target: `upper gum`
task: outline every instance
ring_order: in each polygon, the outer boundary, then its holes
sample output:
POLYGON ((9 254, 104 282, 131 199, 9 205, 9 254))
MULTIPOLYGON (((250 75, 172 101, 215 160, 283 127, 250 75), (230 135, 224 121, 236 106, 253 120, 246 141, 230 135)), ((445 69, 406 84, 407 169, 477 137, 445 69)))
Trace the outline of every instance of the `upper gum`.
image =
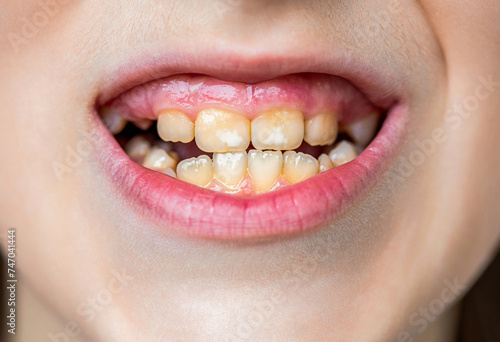
POLYGON ((303 113, 306 120, 321 112, 335 112, 341 124, 344 119, 354 116, 343 112, 342 108, 349 108, 358 113, 367 113, 374 110, 373 105, 357 90, 349 82, 338 77, 319 74, 307 75, 291 75, 272 80, 251 85, 242 83, 221 81, 207 76, 191 75, 182 75, 154 81, 124 93, 110 103, 109 105, 119 110, 127 120, 134 121, 145 119, 157 120, 159 113, 165 110, 178 110, 184 113, 194 122, 199 112, 208 108, 218 108, 234 112, 246 116, 250 121, 264 112, 281 109, 288 110, 297 110, 303 113))

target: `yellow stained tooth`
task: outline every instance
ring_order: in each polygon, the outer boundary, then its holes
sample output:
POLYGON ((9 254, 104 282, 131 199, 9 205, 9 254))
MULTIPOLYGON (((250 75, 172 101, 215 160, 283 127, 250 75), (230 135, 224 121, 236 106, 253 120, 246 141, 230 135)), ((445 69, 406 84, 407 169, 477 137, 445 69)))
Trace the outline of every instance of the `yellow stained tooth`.
POLYGON ((242 115, 219 109, 204 109, 198 115, 195 124, 195 138, 197 146, 203 151, 208 152, 231 152, 244 151, 248 148, 250 141, 250 123, 249 119, 242 115))
POLYGON ((305 180, 317 174, 319 170, 319 165, 318 161, 313 156, 300 152, 298 153, 294 151, 288 151, 284 153, 283 174, 286 179, 292 184, 300 182, 305 180))
POLYGON ((164 171, 163 169, 163 173, 173 178, 177 178, 176 172, 175 172, 173 168, 169 167, 167 167, 164 171))
POLYGON ((158 119, 157 126, 158 133, 161 139, 165 141, 188 143, 194 139, 194 124, 187 115, 179 111, 175 110, 165 110, 159 113, 158 119))
POLYGON ((318 159, 319 165, 319 172, 324 172, 334 168, 334 165, 329 156, 325 154, 321 154, 318 159))
POLYGON ((145 157, 151 149, 151 144, 144 137, 140 136, 135 136, 126 144, 125 149, 126 154, 133 160, 138 163, 142 163, 145 157))
POLYGON ((178 157, 175 153, 168 152, 158 147, 153 147, 146 156, 144 160, 142 165, 147 168, 157 171, 163 171, 166 167, 175 168, 178 162, 178 157))
POLYGON ((231 153, 214 153, 213 157, 215 177, 220 181, 226 186, 230 188, 235 188, 241 181, 247 173, 247 156, 246 152, 235 152, 231 153))
POLYGON ((194 157, 181 161, 177 166, 177 175, 178 179, 182 180, 189 183, 203 187, 208 186, 212 181, 214 177, 213 165, 211 160, 207 155, 202 155, 196 158, 194 157))
POLYGON ((337 144, 329 153, 329 157, 333 163, 335 167, 342 165, 351 161, 355 159, 358 155, 355 145, 347 141, 343 140, 337 144))
POLYGON ((358 146, 366 147, 371 141, 375 136, 377 131, 378 125, 380 119, 380 115, 378 112, 374 112, 344 127, 345 132, 349 135, 358 146))
POLYGON ((304 137, 304 119, 302 113, 298 111, 277 110, 264 113, 253 119, 251 124, 252 144, 255 148, 263 150, 263 149, 286 150, 298 148, 301 144, 304 137))
POLYGON ((110 107, 104 106, 100 111, 102 120, 104 124, 113 135, 119 134, 125 127, 128 122, 122 117, 118 111, 110 107))
POLYGON ((282 153, 279 151, 268 151, 250 150, 248 153, 248 172, 252 178, 255 190, 259 192, 267 190, 273 186, 280 176, 282 172, 282 153))
POLYGON ((304 140, 312 146, 316 146, 320 145, 324 146, 332 144, 335 140, 337 136, 338 132, 338 124, 336 115, 333 113, 320 113, 312 118, 305 121, 305 129, 304 140))

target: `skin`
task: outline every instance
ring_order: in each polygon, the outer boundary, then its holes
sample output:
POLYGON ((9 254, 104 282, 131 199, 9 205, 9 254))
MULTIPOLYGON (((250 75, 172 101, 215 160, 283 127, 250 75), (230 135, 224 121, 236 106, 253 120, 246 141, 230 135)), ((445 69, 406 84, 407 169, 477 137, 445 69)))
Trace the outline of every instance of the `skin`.
MULTIPOLYGON (((40 10, 40 1, 9 1, 1 4, 0 41, 2 48, 0 82, 0 141, 4 148, 0 150, 0 228, 17 227, 17 268, 27 292, 41 303, 38 317, 57 316, 59 326, 43 333, 58 333, 73 320, 81 330, 73 340, 118 341, 157 340, 222 341, 229 337, 236 341, 397 340, 424 330, 436 315, 419 312, 441 301, 451 308, 475 281, 497 250, 500 232, 499 128, 500 88, 500 14, 496 1, 399 1, 396 10, 390 10, 391 1, 250 1, 146 1, 132 2, 74 1, 58 6, 58 11, 33 37, 14 45, 10 33, 21 34, 22 26, 40 10), (446 135, 408 175, 400 176, 395 162, 374 190, 362 197, 339 218, 311 234, 249 243, 226 243, 187 239, 180 236, 155 237, 154 226, 131 213, 103 188, 103 178, 91 153, 61 181, 56 176, 51 164, 65 159, 67 146, 74 147, 90 128, 86 117, 109 71, 136 49, 153 55, 161 43, 177 49, 215 39, 215 48, 258 53, 274 47, 292 53, 313 41, 328 47, 337 44, 363 55, 371 64, 398 72, 408 94, 411 113, 408 136, 397 155, 408 160, 420 142, 433 137, 434 130, 441 127, 446 135), (495 87, 462 116, 453 108, 474 96, 482 78, 496 80, 495 87), (81 313, 77 312, 105 289, 115 292, 110 301, 81 313), (130 280, 117 284, 113 271, 124 272, 130 280), (451 282, 458 297, 445 291, 451 282)), ((28 328, 33 320, 23 321, 28 328)))

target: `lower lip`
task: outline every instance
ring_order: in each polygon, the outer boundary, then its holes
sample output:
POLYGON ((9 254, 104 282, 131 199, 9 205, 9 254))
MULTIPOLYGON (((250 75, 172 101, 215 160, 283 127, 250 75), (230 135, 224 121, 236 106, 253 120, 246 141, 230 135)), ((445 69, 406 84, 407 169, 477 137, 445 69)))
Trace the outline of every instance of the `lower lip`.
POLYGON ((240 197, 216 192, 195 186, 142 167, 130 159, 102 123, 97 114, 94 112, 94 124, 100 138, 94 141, 98 159, 116 197, 126 199, 128 205, 136 215, 159 226, 165 233, 178 232, 192 237, 214 239, 248 239, 295 234, 316 229, 332 221, 364 194, 372 189, 395 155, 403 137, 407 108, 399 103, 391 109, 380 132, 371 144, 353 161, 317 175, 303 182, 272 192, 252 197, 240 197))

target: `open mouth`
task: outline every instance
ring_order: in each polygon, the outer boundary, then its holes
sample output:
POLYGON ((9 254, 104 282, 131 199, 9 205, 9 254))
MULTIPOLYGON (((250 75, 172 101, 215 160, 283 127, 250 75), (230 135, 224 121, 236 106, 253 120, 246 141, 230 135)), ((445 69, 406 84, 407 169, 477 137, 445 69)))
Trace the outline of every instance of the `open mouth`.
POLYGON ((375 102, 345 78, 324 73, 307 72, 289 74, 272 79, 253 83, 229 81, 203 74, 175 74, 143 83, 127 90, 100 105, 97 110, 100 119, 98 124, 109 143, 101 152, 101 159, 115 189, 140 216, 166 229, 204 238, 233 239, 274 236, 311 230, 331 221, 358 195, 371 187, 390 159, 401 136, 402 107, 392 102, 375 102))
POLYGON ((253 84, 227 82, 200 75, 183 75, 157 80, 130 90, 100 109, 100 113, 104 123, 133 161, 149 169, 173 178, 215 191, 243 196, 251 196, 275 190, 298 183, 351 161, 361 153, 375 136, 384 113, 372 104, 348 82, 338 77, 320 74, 300 74, 285 76, 269 81, 253 84))

